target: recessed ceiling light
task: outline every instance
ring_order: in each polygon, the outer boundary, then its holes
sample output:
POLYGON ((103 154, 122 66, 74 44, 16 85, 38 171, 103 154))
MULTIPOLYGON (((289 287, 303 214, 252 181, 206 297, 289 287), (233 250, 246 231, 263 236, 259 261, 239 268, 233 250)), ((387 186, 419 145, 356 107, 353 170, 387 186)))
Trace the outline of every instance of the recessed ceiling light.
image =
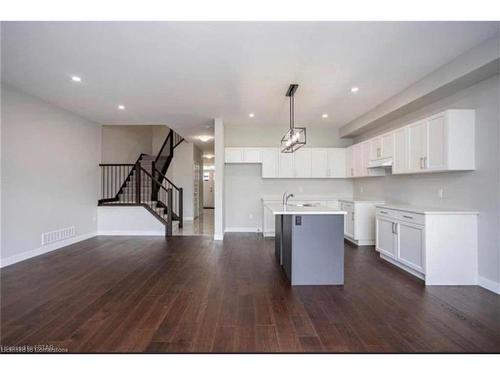
POLYGON ((359 91, 359 88, 357 87, 352 87, 351 90, 352 93, 355 93, 359 91))
POLYGON ((212 154, 204 154, 203 157, 209 159, 215 158, 214 157, 214 155, 212 154))
POLYGON ((328 119, 328 114, 324 113, 323 115, 322 113, 322 118, 326 119, 327 117, 328 119))
POLYGON ((212 139, 213 139, 213 136, 206 135, 203 135, 196 137, 203 142, 207 142, 212 139))
POLYGON ((251 118, 255 117, 255 114, 253 113, 249 113, 249 115, 247 115, 251 118))
POLYGON ((125 110, 125 106, 123 105, 118 105, 118 109, 121 110, 125 110))
POLYGON ((71 77, 72 81, 77 82, 81 82, 81 77, 77 76, 73 76, 71 77))

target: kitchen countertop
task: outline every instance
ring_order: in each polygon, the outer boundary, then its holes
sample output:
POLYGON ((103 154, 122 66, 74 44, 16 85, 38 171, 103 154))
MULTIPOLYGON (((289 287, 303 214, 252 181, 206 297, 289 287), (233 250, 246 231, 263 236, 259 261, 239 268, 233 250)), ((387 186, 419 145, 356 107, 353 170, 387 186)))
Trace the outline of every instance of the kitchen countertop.
POLYGON ((355 203, 367 203, 382 204, 386 202, 382 200, 372 200, 354 199, 339 199, 340 202, 355 203))
MULTIPOLYGON (((311 195, 303 194, 305 195, 298 194, 294 194, 294 197, 289 199, 290 202, 295 201, 336 201, 346 199, 351 199, 344 196, 340 197, 331 195, 311 195)), ((277 201, 282 202, 282 195, 265 195, 260 198, 264 201, 277 201)), ((294 192, 289 192, 292 193, 294 192)))
POLYGON ((273 215, 345 215, 348 213, 345 211, 337 210, 332 208, 324 207, 314 207, 294 206, 288 205, 285 210, 282 204, 278 203, 266 203, 265 205, 268 209, 272 211, 273 215))
POLYGON ((395 210, 402 211, 411 212, 420 214, 433 215, 457 214, 464 215, 477 215, 480 213, 477 211, 452 208, 446 208, 422 206, 416 206, 405 204, 401 204, 383 203, 385 204, 376 205, 376 207, 395 210))

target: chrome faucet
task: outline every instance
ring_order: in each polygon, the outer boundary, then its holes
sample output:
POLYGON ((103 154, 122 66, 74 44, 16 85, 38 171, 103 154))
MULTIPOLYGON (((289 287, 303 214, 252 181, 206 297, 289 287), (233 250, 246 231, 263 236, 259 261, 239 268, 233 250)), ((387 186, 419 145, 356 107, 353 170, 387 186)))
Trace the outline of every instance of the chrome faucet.
POLYGON ((282 202, 284 207, 286 208, 286 207, 288 203, 289 198, 295 197, 294 196, 294 194, 289 194, 286 192, 283 193, 282 202))

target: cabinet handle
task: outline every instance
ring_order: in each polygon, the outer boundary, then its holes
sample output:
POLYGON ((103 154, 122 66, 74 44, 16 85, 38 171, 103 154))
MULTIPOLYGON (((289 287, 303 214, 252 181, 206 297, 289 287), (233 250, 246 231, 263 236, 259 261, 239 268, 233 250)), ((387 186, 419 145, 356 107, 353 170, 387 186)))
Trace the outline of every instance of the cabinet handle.
POLYGON ((394 234, 396 234, 397 236, 398 232, 397 227, 397 223, 394 223, 394 227, 395 229, 394 234))
POLYGON ((405 215, 403 215, 404 218, 413 219, 413 217, 405 215))
POLYGON ((384 214, 388 214, 387 213, 386 211, 380 211, 380 213, 384 214))
POLYGON ((422 156, 420 159, 420 169, 423 169, 422 164, 423 160, 422 156))
POLYGON ((424 169, 428 168, 427 167, 427 159, 426 155, 423 159, 424 169))
POLYGON ((394 227, 394 223, 390 223, 392 224, 392 228, 390 229, 392 229, 392 233, 395 234, 394 227))

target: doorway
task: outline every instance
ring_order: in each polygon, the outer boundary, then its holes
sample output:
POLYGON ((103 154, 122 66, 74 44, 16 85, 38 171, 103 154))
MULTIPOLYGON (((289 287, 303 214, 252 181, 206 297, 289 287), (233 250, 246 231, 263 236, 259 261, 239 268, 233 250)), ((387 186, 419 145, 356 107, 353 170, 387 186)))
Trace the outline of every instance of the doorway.
POLYGON ((214 209, 214 170, 204 170, 203 175, 203 209, 214 209))

